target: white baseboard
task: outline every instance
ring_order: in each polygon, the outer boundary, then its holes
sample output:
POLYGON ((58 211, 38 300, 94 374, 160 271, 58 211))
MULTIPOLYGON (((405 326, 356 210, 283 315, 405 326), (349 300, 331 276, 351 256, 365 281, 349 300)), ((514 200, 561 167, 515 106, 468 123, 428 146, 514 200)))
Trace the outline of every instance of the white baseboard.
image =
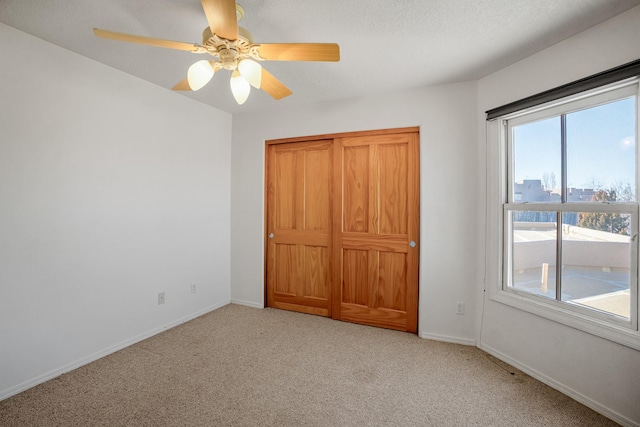
POLYGON ((469 346, 476 346, 477 344, 476 340, 450 336, 435 334, 425 333, 423 332, 419 334, 420 338, 451 343, 459 344, 469 346))
POLYGON ((545 384, 555 389, 577 401, 599 413, 626 427, 637 427, 638 424, 622 415, 580 393, 549 377, 533 368, 523 364, 495 349, 490 346, 482 345, 478 345, 478 348, 507 363, 545 384))
POLYGON ((263 303, 259 303, 237 299, 232 298, 230 302, 233 304, 235 304, 256 308, 260 308, 260 309, 264 308, 264 304, 263 303))
POLYGON ((136 336, 77 360, 45 373, 36 377, 4 390, 0 391, 0 401, 66 373, 113 353, 165 331, 222 307, 227 305, 231 302, 227 300, 204 309, 144 333, 136 336))

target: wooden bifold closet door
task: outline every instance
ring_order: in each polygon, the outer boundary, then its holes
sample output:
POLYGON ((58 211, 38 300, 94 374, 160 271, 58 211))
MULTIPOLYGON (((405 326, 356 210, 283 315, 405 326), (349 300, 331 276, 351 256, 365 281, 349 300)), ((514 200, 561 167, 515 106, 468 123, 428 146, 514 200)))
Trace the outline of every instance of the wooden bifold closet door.
POLYGON ((326 316, 341 320, 413 332, 417 331, 419 242, 419 137, 417 128, 400 129, 271 141, 267 141, 267 177, 266 192, 267 216, 266 281, 268 306, 326 316))

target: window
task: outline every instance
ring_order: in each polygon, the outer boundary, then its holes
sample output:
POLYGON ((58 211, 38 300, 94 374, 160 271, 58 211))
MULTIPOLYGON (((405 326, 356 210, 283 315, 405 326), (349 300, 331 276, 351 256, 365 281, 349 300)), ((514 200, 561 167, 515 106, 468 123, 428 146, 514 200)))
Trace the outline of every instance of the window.
POLYGON ((493 192, 500 208, 494 210, 498 223, 494 229, 501 236, 495 247, 500 267, 492 294, 493 299, 640 349, 638 329, 638 175, 637 131, 638 127, 638 79, 633 78, 504 115, 489 123, 489 136, 500 142, 498 152, 499 184, 493 192))

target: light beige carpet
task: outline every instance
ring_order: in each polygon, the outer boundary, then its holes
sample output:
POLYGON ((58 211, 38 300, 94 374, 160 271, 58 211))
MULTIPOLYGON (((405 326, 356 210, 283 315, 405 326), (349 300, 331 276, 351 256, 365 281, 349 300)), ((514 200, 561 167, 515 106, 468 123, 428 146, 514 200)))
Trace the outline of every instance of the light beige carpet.
POLYGON ((229 305, 0 402, 0 426, 410 426, 612 426, 616 424, 575 401, 475 348, 421 339, 411 334, 340 322, 320 317, 270 309, 263 310, 229 305))

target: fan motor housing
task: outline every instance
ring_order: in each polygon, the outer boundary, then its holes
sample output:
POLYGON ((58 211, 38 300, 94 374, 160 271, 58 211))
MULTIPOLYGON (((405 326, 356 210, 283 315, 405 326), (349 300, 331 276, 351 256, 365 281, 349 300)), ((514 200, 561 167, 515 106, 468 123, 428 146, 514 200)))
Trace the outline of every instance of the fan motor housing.
POLYGON ((218 53, 220 60, 220 62, 223 68, 229 70, 235 70, 237 66, 238 54, 237 50, 228 48, 221 48, 218 53))
POLYGON ((209 26, 205 27, 202 33, 202 44, 205 45, 206 45, 209 40, 213 37, 213 34, 209 26))

